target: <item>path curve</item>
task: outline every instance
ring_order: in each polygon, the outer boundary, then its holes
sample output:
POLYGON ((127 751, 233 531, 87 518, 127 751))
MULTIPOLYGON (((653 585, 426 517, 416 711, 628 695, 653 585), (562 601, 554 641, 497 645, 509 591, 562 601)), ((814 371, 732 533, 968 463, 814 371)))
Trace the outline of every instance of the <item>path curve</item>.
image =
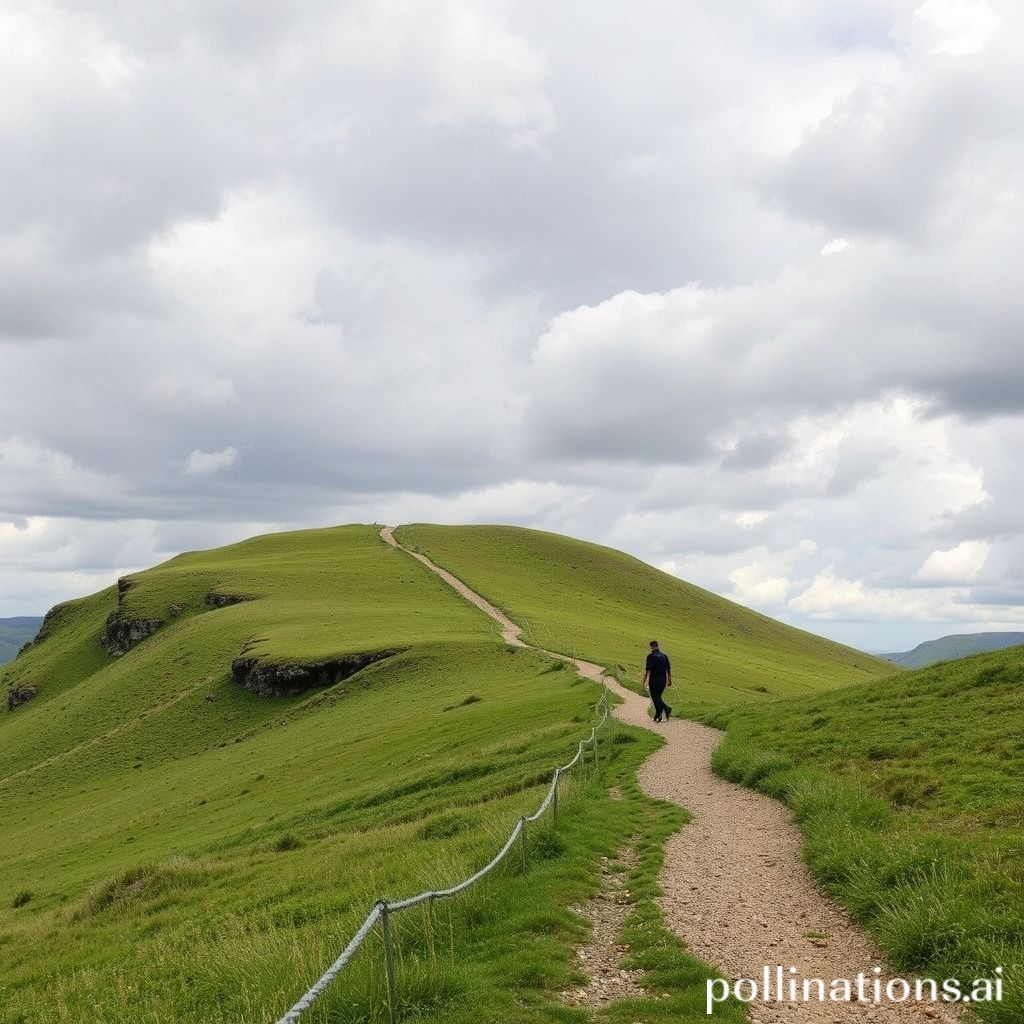
MULTIPOLYGON (((859 971, 871 978, 882 957, 866 935, 821 892, 802 859, 801 835, 786 806, 770 797, 719 778, 711 769, 711 755, 723 736, 722 732, 682 718, 657 727, 648 715, 648 701, 608 676, 600 665, 539 648, 533 649, 573 664, 582 676, 604 684, 624 701, 613 710, 619 721, 663 734, 667 742, 642 765, 638 777, 645 794, 688 808, 694 820, 668 840, 660 884, 664 894, 659 901, 669 927, 686 942, 692 953, 730 978, 762 978, 765 967, 796 967, 798 979, 856 978, 859 971)), ((958 1020, 946 1005, 755 1002, 750 1007, 750 1024, 846 1024, 851 1021, 883 1024, 931 1024, 958 1020)), ((505 614, 424 555, 402 546, 394 537, 394 527, 384 527, 380 536, 386 543, 414 557, 500 625, 503 638, 510 644, 527 648, 518 628, 505 614)))

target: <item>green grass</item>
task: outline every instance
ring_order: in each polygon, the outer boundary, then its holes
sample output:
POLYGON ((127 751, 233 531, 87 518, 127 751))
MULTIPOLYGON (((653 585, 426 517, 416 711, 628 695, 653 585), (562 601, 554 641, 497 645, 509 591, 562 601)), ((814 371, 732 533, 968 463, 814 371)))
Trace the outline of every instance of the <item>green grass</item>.
MULTIPOLYGON (((538 805, 554 764, 565 761, 589 726, 595 689, 541 655, 505 646, 491 622, 408 556, 384 546, 372 527, 346 527, 259 538, 215 551, 187 554, 134 577, 122 600, 122 615, 164 619, 162 627, 121 658, 107 656, 98 639, 118 600, 116 587, 57 609, 45 639, 3 670, 0 681, 38 687, 37 698, 0 718, 0 1024, 230 1024, 269 1020, 287 1008, 343 947, 375 899, 451 884, 491 857, 517 817, 538 805), (386 649, 401 651, 335 686, 289 698, 256 698, 231 680, 230 663, 244 650, 284 664, 386 649), (210 590, 254 599, 212 611, 204 601, 210 590)), ((554 997, 575 978, 571 951, 584 926, 566 907, 593 893, 599 859, 633 838, 646 850, 636 883, 645 886, 633 945, 660 991, 631 1007, 629 1020, 688 1020, 688 1007, 702 1005, 704 969, 660 928, 651 897, 661 835, 679 823, 681 811, 647 802, 630 784, 636 766, 657 740, 640 732, 629 742, 609 744, 604 783, 626 787, 627 800, 609 801, 601 788, 565 795, 559 836, 533 834, 534 862, 526 879, 510 870, 440 910, 433 931, 412 914, 401 921, 402 997, 406 1018, 447 1022, 583 1021, 554 997)), ((310 1019, 318 1024, 382 1020, 380 960, 375 938, 310 1019)))
POLYGON ((894 966, 941 978, 989 976, 997 965, 1007 970, 1007 999, 978 1010, 986 1020, 1008 1024, 1024 1018, 1024 677, 1024 651, 1019 648, 929 667, 894 679, 809 698, 781 701, 757 711, 735 710, 709 718, 712 724, 728 726, 727 738, 715 755, 715 768, 727 778, 752 785, 789 802, 802 826, 808 863, 827 888, 869 928, 894 966))
POLYGON ((891 674, 898 669, 880 659, 787 626, 671 576, 618 551, 554 534, 511 527, 454 527, 417 525, 401 527, 395 535, 404 543, 418 549, 492 601, 524 629, 524 637, 548 649, 585 656, 606 666, 623 681, 635 685, 641 677, 649 639, 657 639, 673 659, 674 697, 679 712, 692 715, 740 702, 767 702, 774 695, 801 694, 891 674))

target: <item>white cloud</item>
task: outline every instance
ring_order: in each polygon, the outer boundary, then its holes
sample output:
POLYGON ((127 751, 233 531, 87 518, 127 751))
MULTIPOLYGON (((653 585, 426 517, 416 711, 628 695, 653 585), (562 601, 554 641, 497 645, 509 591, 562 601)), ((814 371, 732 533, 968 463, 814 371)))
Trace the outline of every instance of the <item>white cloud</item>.
POLYGON ((964 584, 977 579, 988 559, 992 544, 984 541, 965 541, 953 548, 944 550, 936 550, 929 554, 917 575, 920 580, 933 583, 956 584, 964 584))
POLYGON ((851 248, 851 243, 846 239, 841 237, 832 239, 821 248, 820 253, 824 257, 841 253, 851 248))
POLYGON ((732 598, 740 603, 757 608, 768 608, 780 606, 784 603, 792 585, 790 580, 781 575, 764 575, 758 565, 752 565, 739 568, 730 573, 729 579, 733 586, 732 598))
POLYGON ((856 643, 909 631, 1016 621, 1024 602, 1018 451, 1024 442, 1024 353, 1016 338, 1024 303, 1016 278, 1024 212, 1018 172, 1024 152, 1024 12, 1003 0, 747 3, 742 20, 729 5, 574 5, 569 16, 535 0, 418 6, 405 0, 299 5, 150 5, 141 17, 106 2, 81 10, 25 7, 0 13, 0 191, 0 522, 0 594, 21 611, 165 555, 267 529, 343 520, 511 521, 569 532, 627 549, 711 588, 856 643))
POLYGON ((197 449, 192 451, 184 461, 183 472, 192 475, 210 475, 231 468, 237 464, 239 457, 238 449, 230 446, 220 450, 208 452, 197 449))
POLYGON ((911 593, 869 588, 862 579, 845 578, 837 574, 834 566, 828 566, 816 576, 807 588, 790 600, 789 609, 819 620, 850 619, 857 621, 893 618, 916 619, 929 619, 930 613, 927 600, 911 593))
POLYGON ((743 529, 748 530, 761 525, 768 519, 771 513, 765 510, 750 510, 735 514, 734 521, 743 529))
POLYGON ((931 53, 952 56, 965 56, 977 53, 984 48, 1000 25, 1000 17, 985 0, 926 0, 913 13, 915 35, 931 53))

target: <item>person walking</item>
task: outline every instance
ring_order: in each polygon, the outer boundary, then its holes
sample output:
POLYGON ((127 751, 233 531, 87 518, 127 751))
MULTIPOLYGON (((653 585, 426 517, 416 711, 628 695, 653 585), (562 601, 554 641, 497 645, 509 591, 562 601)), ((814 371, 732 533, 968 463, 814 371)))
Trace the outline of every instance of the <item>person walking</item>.
POLYGON ((671 665, 668 656, 660 650, 658 641, 651 640, 649 646, 651 652, 647 655, 643 680, 643 685, 654 703, 654 722, 669 721, 673 709, 663 701, 664 689, 672 686, 671 665))

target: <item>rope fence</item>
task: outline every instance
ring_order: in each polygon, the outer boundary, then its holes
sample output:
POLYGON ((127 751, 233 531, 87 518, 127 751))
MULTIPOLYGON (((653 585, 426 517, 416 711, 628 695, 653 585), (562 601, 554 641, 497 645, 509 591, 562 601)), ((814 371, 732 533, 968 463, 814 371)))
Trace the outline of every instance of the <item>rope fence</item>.
POLYGON ((524 873, 528 867, 528 831, 530 826, 538 822, 550 808, 553 828, 557 828, 559 807, 559 784, 565 774, 578 766, 585 772, 589 761, 595 774, 599 766, 599 732, 611 720, 607 689, 602 687, 602 693, 595 705, 595 722, 589 736, 579 741, 575 756, 566 764, 555 768, 549 789, 534 814, 520 816, 503 846, 485 866, 464 880, 446 889, 427 891, 399 901, 378 900, 348 944, 337 958, 287 1013, 278 1020, 276 1024, 297 1024, 343 970, 379 923, 383 940, 389 1024, 397 1024, 399 1003, 392 916, 423 904, 429 913, 437 901, 453 897, 475 885, 488 875, 518 847, 521 868, 524 873), (587 755, 592 748, 592 763, 587 755))

